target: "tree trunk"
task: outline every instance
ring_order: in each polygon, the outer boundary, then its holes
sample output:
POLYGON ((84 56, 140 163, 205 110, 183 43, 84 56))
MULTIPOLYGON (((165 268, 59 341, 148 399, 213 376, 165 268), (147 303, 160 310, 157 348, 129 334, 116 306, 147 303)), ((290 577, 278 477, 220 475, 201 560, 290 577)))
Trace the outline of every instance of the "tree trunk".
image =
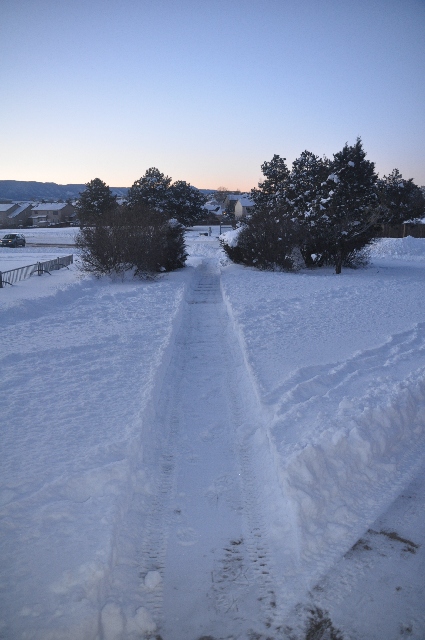
POLYGON ((340 248, 339 247, 336 255, 335 266, 335 273, 337 274, 341 274, 342 268, 342 249, 340 248))

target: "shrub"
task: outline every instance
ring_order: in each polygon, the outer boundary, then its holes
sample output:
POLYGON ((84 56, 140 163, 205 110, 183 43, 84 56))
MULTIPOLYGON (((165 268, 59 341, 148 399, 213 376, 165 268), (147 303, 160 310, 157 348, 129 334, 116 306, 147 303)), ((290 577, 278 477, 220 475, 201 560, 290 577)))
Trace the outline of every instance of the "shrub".
POLYGON ((170 271, 184 266, 187 254, 185 250, 183 226, 174 220, 169 220, 165 213, 152 210, 142 203, 131 207, 122 207, 113 209, 91 226, 83 228, 77 236, 76 243, 81 253, 81 269, 98 277, 102 275, 122 274, 132 270, 135 276, 145 278, 159 272, 170 271))
POLYGON ((271 211, 267 209, 256 210, 237 231, 224 234, 222 245, 227 254, 233 261, 265 270, 294 270, 299 268, 300 253, 298 248, 299 244, 299 228, 290 217, 290 211, 287 205, 281 204, 278 209, 271 211))

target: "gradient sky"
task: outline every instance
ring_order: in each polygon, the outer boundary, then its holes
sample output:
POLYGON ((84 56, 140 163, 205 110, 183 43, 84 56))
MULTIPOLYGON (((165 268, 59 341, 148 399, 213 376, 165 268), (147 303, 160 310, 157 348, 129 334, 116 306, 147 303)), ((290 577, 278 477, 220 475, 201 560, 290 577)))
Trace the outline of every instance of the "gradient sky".
POLYGON ((198 187, 250 190, 261 178, 261 164, 276 154, 286 157, 289 165, 305 149, 328 157, 361 135, 368 159, 374 162, 381 177, 397 167, 405 178, 413 178, 418 185, 425 185, 425 0, 0 0, 0 179, 51 181, 59 183, 85 183, 97 176, 111 186, 129 186, 153 165, 175 180, 185 180, 198 187))

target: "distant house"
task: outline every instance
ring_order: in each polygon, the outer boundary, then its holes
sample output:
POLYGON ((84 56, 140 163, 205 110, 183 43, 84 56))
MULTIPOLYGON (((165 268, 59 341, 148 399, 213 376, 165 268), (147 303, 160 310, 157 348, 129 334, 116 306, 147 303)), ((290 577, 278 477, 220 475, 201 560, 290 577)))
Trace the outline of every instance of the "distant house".
POLYGON ((42 203, 33 207, 30 218, 33 222, 33 226, 38 226, 72 222, 76 216, 75 208, 73 205, 65 203, 42 203))
POLYGON ((246 196, 239 196, 236 202, 234 211, 236 219, 240 219, 247 216, 250 212, 254 206, 254 202, 246 196))
POLYGON ((207 213, 215 215, 220 216, 223 214, 223 210, 221 206, 217 200, 213 199, 205 203, 205 204, 203 208, 207 213))
POLYGON ((234 214, 235 212, 235 207, 236 203, 241 196, 241 194, 228 194, 224 202, 224 208, 227 214, 234 214))
POLYGON ((47 214, 33 214, 33 213, 29 216, 28 223, 29 225, 35 227, 48 227, 47 214))
POLYGON ((28 202, 24 202, 17 205, 17 207, 12 212, 8 214, 8 220, 6 224, 11 228, 13 228, 21 225, 22 226, 28 223, 29 218, 32 212, 32 204, 28 202))
POLYGON ((18 207, 19 205, 15 203, 8 203, 6 204, 0 204, 0 223, 3 227, 7 226, 8 220, 8 216, 12 214, 18 207))

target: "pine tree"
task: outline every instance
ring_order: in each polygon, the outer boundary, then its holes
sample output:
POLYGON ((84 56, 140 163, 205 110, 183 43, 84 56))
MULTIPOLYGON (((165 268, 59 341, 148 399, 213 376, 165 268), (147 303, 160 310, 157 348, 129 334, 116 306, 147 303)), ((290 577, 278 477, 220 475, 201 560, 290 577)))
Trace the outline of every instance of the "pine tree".
POLYGON ((134 268, 136 276, 145 277, 153 273, 171 271, 185 266, 185 262, 187 255, 185 248, 184 233, 184 227, 175 220, 170 220, 166 211, 161 212, 150 208, 143 203, 125 208, 124 214, 130 233, 125 249, 127 257, 126 262, 134 268))
POLYGON ((265 162, 260 166, 265 179, 258 185, 258 189, 251 189, 250 198, 254 201, 256 209, 273 209, 286 199, 286 194, 289 184, 289 170, 286 164, 286 158, 282 158, 275 154, 270 162, 265 162))
POLYGON ((170 218, 175 219, 183 225, 187 226, 191 226, 195 224, 204 217, 205 213, 203 207, 208 198, 200 191, 185 181, 175 181, 168 190, 167 203, 167 210, 170 218))
POLYGON ((172 271, 184 267, 187 256, 184 233, 185 229, 183 225, 174 218, 167 221, 166 238, 166 254, 163 260, 163 266, 166 271, 172 271))
POLYGON ((341 273, 342 265, 348 262, 372 240, 375 234, 375 226, 379 218, 378 200, 376 190, 377 175, 374 168, 374 163, 365 159, 366 154, 363 149, 361 140, 359 137, 353 147, 346 144, 342 150, 335 154, 330 166, 330 173, 327 180, 327 196, 321 200, 319 207, 323 214, 320 220, 323 233, 326 237, 326 250, 328 254, 328 260, 334 264, 337 274, 341 273))
POLYGON ((137 180, 128 191, 127 202, 128 206, 133 208, 142 204, 155 211, 162 212, 166 210, 169 193, 168 192, 172 179, 162 173, 157 168, 153 167, 147 170, 144 176, 137 180))
POLYGON ((284 203, 272 210, 255 208, 254 212, 244 222, 237 238, 236 246, 227 244, 225 239, 222 243, 223 248, 233 261, 265 270, 293 270, 299 267, 299 253, 298 249, 300 241, 298 225, 292 220, 292 210, 289 203, 284 203))
POLYGON ((292 210, 292 216, 298 223, 300 230, 300 249, 306 265, 312 266, 322 263, 323 253, 320 249, 324 242, 321 220, 323 213, 321 209, 321 202, 326 194, 326 180, 329 173, 329 162, 326 158, 322 159, 306 150, 293 163, 289 181, 288 196, 291 202, 292 210))
POLYGON ((398 169, 394 169, 388 176, 384 176, 383 179, 378 180, 378 194, 381 207, 381 211, 380 222, 384 224, 400 224, 406 221, 418 219, 422 218, 425 214, 425 199, 422 191, 413 181, 413 179, 405 180, 398 169))
POLYGON ((80 193, 80 197, 76 205, 77 214, 80 221, 80 225, 83 226, 94 224, 116 209, 117 205, 116 196, 113 195, 109 187, 101 179, 97 178, 85 184, 86 189, 80 193))

